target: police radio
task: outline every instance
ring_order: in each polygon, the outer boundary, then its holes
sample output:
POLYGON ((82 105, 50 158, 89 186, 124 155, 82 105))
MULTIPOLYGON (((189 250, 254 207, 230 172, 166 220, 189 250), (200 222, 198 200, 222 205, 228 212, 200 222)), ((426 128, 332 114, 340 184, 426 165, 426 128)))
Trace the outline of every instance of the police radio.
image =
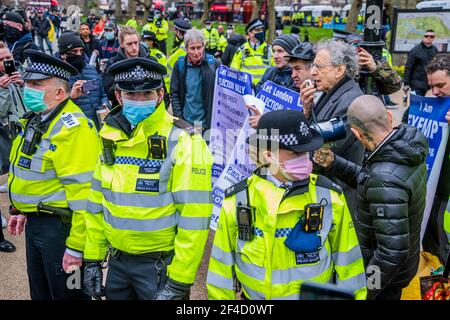
POLYGON ((149 154, 152 159, 165 159, 167 156, 167 154, 166 137, 158 135, 156 131, 156 133, 148 138, 149 150, 149 154))
POLYGON ((238 235, 239 239, 245 241, 249 241, 253 240, 253 226, 254 208, 239 202, 237 208, 238 235))
POLYGON ((37 150, 37 145, 39 141, 42 134, 42 132, 39 128, 40 121, 40 117, 39 115, 35 122, 32 119, 33 123, 28 125, 25 130, 24 135, 24 142, 22 147, 21 152, 27 155, 33 155, 37 150))
POLYGON ((103 158, 103 162, 107 165, 111 165, 115 163, 115 157, 114 153, 115 147, 114 141, 108 139, 102 138, 103 148, 102 152, 103 158))
POLYGON ((307 204, 304 208, 305 215, 304 218, 304 232, 316 232, 321 230, 322 228, 323 215, 325 207, 328 204, 325 198, 322 198, 321 203, 317 203, 307 204))

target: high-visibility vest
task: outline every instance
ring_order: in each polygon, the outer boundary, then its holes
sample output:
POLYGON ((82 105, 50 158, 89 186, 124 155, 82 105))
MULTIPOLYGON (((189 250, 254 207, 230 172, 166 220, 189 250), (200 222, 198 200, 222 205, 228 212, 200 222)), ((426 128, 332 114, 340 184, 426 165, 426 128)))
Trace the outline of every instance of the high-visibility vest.
POLYGON ((228 43, 226 38, 225 35, 220 35, 220 37, 218 43, 218 51, 224 52, 226 47, 227 47, 228 43))
POLYGON ((392 56, 389 51, 385 48, 383 48, 382 51, 382 56, 383 60, 387 62, 390 65, 388 66, 392 66, 392 56))
MULTIPOLYGON (((167 68, 167 59, 165 55, 157 48, 151 48, 153 49, 149 49, 149 55, 157 59, 158 63, 162 64, 163 66, 167 68)), ((164 77, 164 81, 166 86, 167 91, 170 92, 170 76, 168 72, 167 73, 164 77)))
POLYGON ((140 30, 140 26, 139 26, 137 21, 134 19, 129 19, 126 24, 126 26, 130 26, 132 27, 139 32, 140 30))
POLYGON ((114 144, 114 164, 106 164, 100 159, 95 170, 86 215, 87 237, 84 256, 88 260, 103 260, 109 246, 132 255, 174 250, 174 257, 168 268, 168 276, 175 281, 187 284, 193 284, 201 261, 208 234, 210 216, 212 209, 211 190, 211 171, 213 158, 205 142, 200 134, 190 133, 174 125, 175 118, 168 114, 162 102, 149 117, 138 124, 129 135, 118 128, 105 123, 100 132, 102 139, 111 140, 114 144), (166 159, 153 159, 149 147, 149 137, 156 134, 165 137, 166 159))
MULTIPOLYGON (((37 211, 37 205, 40 201, 45 205, 62 208, 70 208, 73 212, 71 231, 66 243, 70 249, 83 252, 85 243, 85 212, 88 201, 89 192, 93 173, 100 150, 100 145, 97 131, 92 121, 86 117, 80 108, 72 100, 67 100, 66 104, 58 112, 50 122, 47 129, 42 135, 35 154, 29 155, 22 152, 22 147, 24 143, 24 138, 23 134, 16 137, 12 143, 11 156, 11 167, 8 179, 11 203, 15 208, 24 213, 32 213, 37 211)), ((25 127, 31 120, 22 118, 20 122, 25 127)))
POLYGON ((217 30, 218 29, 212 28, 208 31, 205 27, 203 30, 203 33, 205 41, 205 48, 211 50, 215 50, 218 48, 219 40, 220 36, 217 30))
POLYGON ((336 287, 354 292, 356 299, 365 299, 367 293, 365 269, 355 229, 343 193, 326 178, 311 174, 309 183, 302 192, 295 192, 295 195, 285 197, 286 189, 278 187, 273 183, 254 174, 246 182, 246 188, 239 184, 226 191, 212 248, 207 278, 208 298, 213 299, 235 299, 235 293, 233 289, 234 276, 241 285, 246 297, 253 300, 290 299, 299 300, 300 285, 305 281, 324 283, 331 282, 336 274, 336 287), (322 221, 322 228, 319 232, 322 246, 317 251, 306 254, 296 253, 285 245, 285 240, 295 226, 304 215, 303 209, 307 204, 325 202, 321 199, 327 199, 322 221), (237 207, 238 203, 254 206, 253 229, 253 240, 245 241, 238 238, 237 207))
POLYGON ((161 19, 160 21, 161 25, 158 27, 156 22, 158 21, 156 19, 152 21, 154 22, 150 22, 150 31, 154 32, 158 41, 163 41, 167 39, 168 38, 169 26, 168 21, 165 19, 161 19))
POLYGON ((185 47, 184 42, 180 44, 180 45, 176 50, 167 60, 167 69, 169 78, 171 77, 175 63, 177 62, 179 58, 186 55, 186 51, 185 47))
POLYGON ((446 210, 444 214, 444 229, 446 233, 449 244, 450 242, 450 198, 447 204, 446 210))
POLYGON ((264 73, 267 68, 274 65, 271 46, 265 42, 261 45, 255 50, 253 50, 249 42, 246 42, 238 49, 233 58, 230 67, 239 71, 250 73, 252 76, 252 81, 255 86, 261 79, 264 73))

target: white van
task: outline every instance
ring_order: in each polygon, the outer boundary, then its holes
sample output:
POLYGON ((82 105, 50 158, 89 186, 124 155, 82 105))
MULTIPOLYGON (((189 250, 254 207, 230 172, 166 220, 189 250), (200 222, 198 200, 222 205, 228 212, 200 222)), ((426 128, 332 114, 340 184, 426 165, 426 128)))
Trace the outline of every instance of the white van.
POLYGON ((417 3, 416 8, 417 9, 440 9, 450 9, 450 1, 448 0, 446 1, 424 1, 417 3))
POLYGON ((334 13, 334 10, 332 6, 326 5, 308 5, 306 6, 302 6, 300 10, 300 11, 305 13, 305 17, 308 16, 312 16, 316 18, 321 17, 333 17, 334 13))
MULTIPOLYGON (((348 18, 349 13, 351 8, 351 4, 346 4, 342 9, 340 13, 340 17, 341 19, 348 18)), ((366 5, 367 4, 363 3, 360 10, 359 15, 361 16, 365 16, 365 13, 366 5)))

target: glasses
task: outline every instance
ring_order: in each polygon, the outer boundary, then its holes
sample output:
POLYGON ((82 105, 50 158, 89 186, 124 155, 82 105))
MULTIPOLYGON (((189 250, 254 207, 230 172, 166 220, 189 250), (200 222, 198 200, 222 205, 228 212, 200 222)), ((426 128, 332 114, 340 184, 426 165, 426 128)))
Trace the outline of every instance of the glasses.
POLYGON ((316 68, 319 70, 322 70, 324 67, 329 66, 335 66, 332 64, 324 64, 312 63, 311 66, 311 68, 315 67, 316 68))
POLYGON ((433 35, 424 35, 425 38, 435 38, 435 36, 433 35))

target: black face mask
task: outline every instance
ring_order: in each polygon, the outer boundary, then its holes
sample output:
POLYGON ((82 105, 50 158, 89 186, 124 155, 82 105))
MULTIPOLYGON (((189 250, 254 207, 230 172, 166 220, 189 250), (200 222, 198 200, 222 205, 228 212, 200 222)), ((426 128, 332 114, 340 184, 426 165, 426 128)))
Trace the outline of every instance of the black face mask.
POLYGON ((19 40, 22 36, 22 31, 19 30, 13 27, 6 25, 4 26, 5 36, 6 41, 10 43, 14 43, 19 40))
POLYGON ((85 66, 84 55, 79 55, 67 54, 66 57, 66 62, 73 66, 75 68, 80 72, 84 67, 85 66))

